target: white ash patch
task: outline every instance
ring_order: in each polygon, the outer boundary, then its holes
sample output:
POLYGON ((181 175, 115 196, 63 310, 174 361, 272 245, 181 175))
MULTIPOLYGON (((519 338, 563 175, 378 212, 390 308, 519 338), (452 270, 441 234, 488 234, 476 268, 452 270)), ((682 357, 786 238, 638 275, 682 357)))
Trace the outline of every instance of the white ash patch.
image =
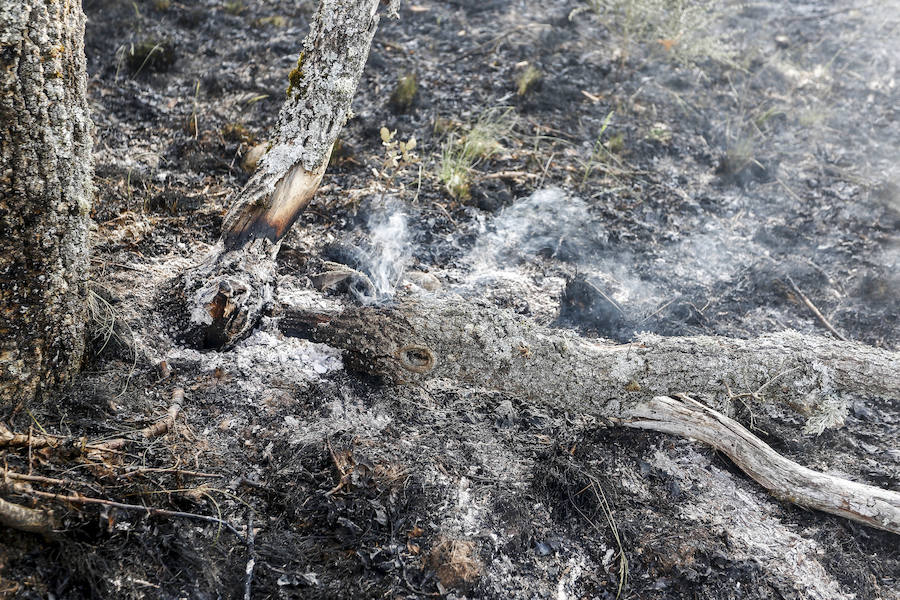
POLYGON ((345 308, 339 300, 327 296, 311 288, 299 287, 296 283, 296 279, 291 277, 282 277, 279 281, 277 297, 280 302, 293 310, 314 311, 320 314, 340 314, 345 308))
POLYGON ((484 507, 479 505, 477 501, 473 496, 473 491, 471 487, 470 482, 467 477, 461 477, 457 483, 456 490, 456 501, 455 512, 459 518, 459 524, 461 531, 464 535, 470 536, 479 532, 481 522, 483 518, 484 507))
MULTIPOLYGON (((532 555, 524 566, 521 556, 513 559, 504 553, 500 553, 493 558, 480 582, 480 586, 486 597, 529 598, 553 598, 560 600, 586 597, 583 581, 587 573, 594 574, 603 572, 603 567, 592 560, 581 546, 567 546, 546 556, 532 555)), ((550 519, 549 513, 545 518, 550 519)))
POLYGON ((855 594, 842 589, 818 560, 825 553, 815 540, 799 535, 793 531, 774 514, 774 505, 762 493, 736 481, 732 475, 712 465, 710 461, 690 447, 683 447, 678 451, 656 450, 648 460, 650 464, 681 481, 684 489, 694 490, 696 495, 688 502, 682 502, 679 506, 681 516, 700 523, 727 536, 735 560, 752 560, 758 562, 779 586, 788 586, 804 597, 819 600, 839 599, 844 600, 855 598, 855 594))
POLYGON ((179 348, 169 353, 169 359, 174 365, 181 361, 196 362, 202 372, 210 372, 218 368, 224 370, 226 375, 231 375, 240 389, 252 396, 276 386, 293 385, 304 386, 328 373, 343 368, 340 351, 323 344, 319 344, 296 338, 285 337, 264 331, 258 331, 232 349, 224 352, 209 351, 203 352, 187 348, 179 348))
POLYGON ((586 567, 588 567, 586 557, 577 555, 570 558, 566 563, 566 567, 563 571, 563 576, 558 580, 556 591, 556 600, 562 600, 577 599, 582 597, 578 589, 577 584, 579 579, 586 567))
POLYGON ((292 445, 301 445, 320 442, 326 435, 333 435, 339 432, 349 432, 360 439, 375 438, 394 420, 383 407, 376 405, 368 405, 355 396, 342 392, 340 398, 335 398, 324 407, 324 417, 313 420, 303 420, 291 415, 286 415, 284 421, 288 434, 288 443, 292 445))

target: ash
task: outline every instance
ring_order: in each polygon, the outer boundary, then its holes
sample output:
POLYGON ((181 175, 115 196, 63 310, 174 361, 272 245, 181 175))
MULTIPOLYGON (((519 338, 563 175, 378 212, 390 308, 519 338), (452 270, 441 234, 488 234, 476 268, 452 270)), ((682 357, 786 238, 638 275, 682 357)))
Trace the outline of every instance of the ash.
POLYGON ((328 346, 264 331, 258 331, 226 352, 211 351, 203 352, 187 348, 179 348, 169 354, 168 359, 176 368, 190 368, 204 374, 219 372, 233 379, 242 391, 250 397, 270 388, 286 385, 303 386, 319 380, 324 375, 343 368, 340 353, 328 346))

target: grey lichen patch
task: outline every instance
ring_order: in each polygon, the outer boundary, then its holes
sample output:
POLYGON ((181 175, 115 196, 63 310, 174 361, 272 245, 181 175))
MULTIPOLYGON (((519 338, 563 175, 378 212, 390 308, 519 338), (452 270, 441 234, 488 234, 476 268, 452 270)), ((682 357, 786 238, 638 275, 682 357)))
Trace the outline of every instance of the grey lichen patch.
POLYGON ((274 194, 288 173, 302 172, 311 177, 320 176, 328 160, 335 141, 347 118, 350 105, 361 75, 378 21, 378 0, 323 0, 314 18, 296 68, 290 72, 287 97, 280 111, 273 140, 268 143, 266 154, 261 158, 253 175, 234 201, 226 219, 225 230, 274 194))
POLYGON ((325 161, 336 138, 345 121, 352 97, 358 84, 378 21, 377 9, 379 3, 374 0, 325 0, 321 4, 312 22, 311 29, 304 43, 302 66, 291 83, 292 88, 304 90, 302 94, 292 93, 281 109, 273 148, 263 159, 259 175, 279 177, 294 165, 300 163, 308 172, 313 172, 325 161))

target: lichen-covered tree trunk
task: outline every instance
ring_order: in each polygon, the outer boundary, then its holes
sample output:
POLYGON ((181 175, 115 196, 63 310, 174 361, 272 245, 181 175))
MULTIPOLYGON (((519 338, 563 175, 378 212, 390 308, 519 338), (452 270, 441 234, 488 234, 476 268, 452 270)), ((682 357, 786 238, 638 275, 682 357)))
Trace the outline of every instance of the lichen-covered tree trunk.
POLYGON ((84 347, 86 308, 87 239, 91 201, 91 124, 86 93, 86 74, 83 41, 85 20, 80 0, 58 1, 34 0, 0 0, 0 419, 7 418, 16 407, 46 398, 48 392, 67 382, 79 367, 84 347))
POLYGON ((296 68, 290 75, 286 101, 282 107, 270 147, 251 178, 234 200, 224 223, 221 242, 201 265, 185 274, 175 285, 175 294, 180 298, 183 323, 179 329, 186 342, 203 347, 228 346, 248 333, 271 300, 274 282, 273 258, 279 242, 315 193, 327 166, 334 143, 345 121, 365 64, 377 25, 379 0, 322 0, 312 23, 296 68))
POLYGON ((668 338, 652 335, 639 336, 637 343, 615 344, 581 337, 572 332, 550 329, 507 311, 476 301, 452 297, 424 297, 385 308, 349 308, 337 316, 287 309, 279 327, 285 334, 305 337, 343 349, 347 366, 392 382, 424 384, 439 381, 514 394, 524 403, 590 415, 614 424, 669 433, 702 440, 728 455, 743 470, 779 498, 849 518, 900 534, 900 493, 815 472, 781 456, 744 427, 719 411, 738 398, 781 401, 807 415, 810 429, 838 424, 850 399, 876 397, 893 402, 900 400, 900 356, 896 352, 789 332, 745 340, 705 336, 668 338), (696 401, 694 397, 706 399, 707 406, 696 401))

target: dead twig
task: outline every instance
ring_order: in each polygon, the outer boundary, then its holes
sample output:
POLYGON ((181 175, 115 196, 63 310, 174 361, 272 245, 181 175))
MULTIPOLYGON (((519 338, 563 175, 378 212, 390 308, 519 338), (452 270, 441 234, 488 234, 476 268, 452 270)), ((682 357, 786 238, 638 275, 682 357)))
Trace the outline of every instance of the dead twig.
POLYGON ((180 469, 176 467, 160 467, 156 468, 146 467, 132 470, 125 473, 119 476, 120 479, 150 473, 170 473, 179 476, 185 476, 203 478, 220 478, 224 475, 214 473, 210 473, 180 469))
POLYGON ((157 516, 198 520, 214 523, 224 527, 230 531, 243 543, 247 543, 246 539, 228 522, 223 519, 202 514, 185 512, 125 503, 97 498, 83 496, 77 493, 67 494, 59 494, 34 490, 22 485, 13 484, 12 491, 29 496, 46 499, 64 504, 85 505, 101 505, 128 511, 144 512, 149 516, 157 516))
POLYGON ((244 587, 244 600, 251 600, 251 589, 255 564, 255 550, 254 545, 255 537, 253 527, 253 511, 251 510, 248 515, 247 536, 247 545, 248 559, 245 570, 244 587))
POLYGON ((64 480, 41 476, 22 474, 3 469, 3 480, 10 479, 39 483, 44 483, 52 485, 59 485, 63 486, 67 485, 71 485, 71 483, 64 480))
POLYGON ((48 435, 33 436, 30 430, 28 434, 15 434, 0 422, 0 448, 7 447, 25 447, 34 448, 53 447, 65 442, 69 439, 60 436, 48 435))
POLYGON ((521 30, 526 29, 532 26, 539 26, 543 24, 528 24, 524 25, 519 25, 511 29, 475 46, 475 47, 451 59, 448 64, 452 65, 461 60, 480 53, 484 53, 493 52, 505 38, 521 30), (490 47, 489 51, 484 49, 490 47))
POLYGON ((508 170, 510 171, 502 171, 484 174, 479 176, 478 178, 483 180, 500 179, 537 179, 541 176, 534 173, 508 170))
MULTIPOLYGON (((63 446, 74 443, 83 450, 94 450, 111 452, 121 450, 129 441, 124 438, 118 438, 103 442, 88 443, 85 438, 76 438, 47 434, 34 436, 30 430, 28 434, 15 434, 0 422, 0 448, 9 447, 26 447, 30 449, 63 446)), ((139 431, 143 438, 149 439, 163 435, 173 428, 175 420, 182 408, 184 397, 184 390, 179 387, 172 391, 172 401, 165 417, 159 421, 139 431)))
POLYGON ((623 543, 614 518, 611 507, 608 502, 600 484, 593 475, 582 471, 582 475, 588 478, 589 483, 573 496, 569 490, 569 500, 574 509, 602 536, 604 530, 594 522, 591 517, 584 513, 575 500, 575 497, 579 496, 589 489, 593 491, 596 500, 604 515, 612 535, 618 546, 619 572, 619 579, 616 600, 620 597, 627 584, 628 578, 628 562, 623 543))
POLYGON ((346 458, 341 459, 334 450, 331 444, 330 439, 326 437, 326 445, 335 467, 338 471, 340 475, 339 483, 333 488, 326 493, 326 496, 332 496, 343 488, 347 482, 348 478, 349 472, 346 468, 348 462, 346 458))
MULTIPOLYGON (((173 428, 176 419, 182 408, 184 399, 184 390, 180 387, 173 388, 171 403, 165 417, 153 424, 143 429, 139 432, 142 437, 146 439, 151 439, 165 434, 173 428)), ((90 446, 90 449, 103 451, 120 450, 127 444, 129 440, 122 438, 118 438, 90 446)))
POLYGON ((838 332, 829 321, 819 310, 811 300, 802 292, 798 286, 790 276, 785 277, 792 287, 794 291, 819 320, 825 328, 841 341, 848 341, 848 339, 838 332))
POLYGON ((175 421, 182 407, 184 399, 184 392, 183 388, 178 387, 173 390, 171 403, 165 417, 153 425, 142 430, 142 434, 144 438, 153 438, 164 434, 171 430, 174 426, 175 421))
POLYGON ((51 533, 53 526, 53 521, 50 515, 43 511, 22 506, 18 504, 12 503, 0 498, 0 524, 21 531, 33 533, 40 533, 46 535, 51 533))

